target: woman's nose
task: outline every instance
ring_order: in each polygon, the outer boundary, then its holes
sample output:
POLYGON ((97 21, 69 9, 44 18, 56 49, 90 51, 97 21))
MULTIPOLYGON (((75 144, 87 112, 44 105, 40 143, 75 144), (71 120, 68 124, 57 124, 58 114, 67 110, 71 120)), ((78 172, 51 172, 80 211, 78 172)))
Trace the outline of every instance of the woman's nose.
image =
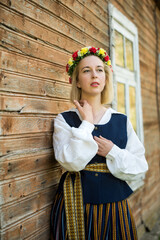
POLYGON ((92 72, 92 77, 95 78, 97 77, 97 73, 94 69, 92 72))

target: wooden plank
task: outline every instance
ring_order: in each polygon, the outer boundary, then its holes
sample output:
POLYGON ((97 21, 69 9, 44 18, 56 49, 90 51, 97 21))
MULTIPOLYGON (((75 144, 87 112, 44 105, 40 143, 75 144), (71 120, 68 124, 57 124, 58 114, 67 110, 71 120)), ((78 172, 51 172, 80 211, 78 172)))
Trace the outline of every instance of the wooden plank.
POLYGON ((8 239, 15 240, 22 240, 28 238, 28 237, 44 227, 49 225, 49 219, 51 208, 52 207, 48 207, 44 209, 40 211, 39 211, 31 216, 19 222, 15 225, 9 227, 5 229, 1 232, 1 240, 10 240, 8 239))
POLYGON ((29 38, 28 36, 23 36, 20 34, 14 31, 8 30, 6 31, 5 29, 1 28, 0 29, 0 36, 1 36, 0 40, 2 41, 1 46, 2 47, 6 48, 9 50, 27 55, 35 58, 44 60, 48 62, 53 62, 57 64, 63 65, 67 65, 66 64, 68 60, 68 54, 65 53, 65 51, 55 49, 54 47, 48 45, 37 41, 37 40, 29 38))
POLYGON ((37 173, 37 172, 53 168, 53 166, 55 167, 59 167, 59 166, 58 162, 54 159, 53 149, 48 149, 50 150, 39 150, 35 152, 31 152, 29 153, 25 152, 17 153, 17 155, 13 155, 1 157, 0 164, 0 181, 9 179, 13 179, 17 177, 24 176, 31 173, 37 173))
POLYGON ((53 131, 53 129, 52 125, 53 119, 52 118, 41 116, 43 117, 23 116, 13 116, 1 115, 0 122, 1 127, 1 131, 0 135, 8 135, 17 134, 32 133, 53 131))
POLYGON ((45 240, 43 239, 48 240, 52 239, 50 237, 50 225, 48 225, 48 226, 44 228, 44 227, 40 229, 39 228, 39 232, 38 230, 34 235, 32 235, 28 238, 26 239, 29 240, 37 239, 40 240, 45 240))
MULTIPOLYGON (((16 96, 6 95, 1 94, 0 98, 1 104, 1 110, 4 111, 23 113, 39 113, 56 114, 62 111, 69 109, 69 108, 71 105, 72 104, 68 101, 64 101, 59 103, 59 101, 53 99, 49 99, 37 97, 37 98, 30 97, 30 98, 17 95, 16 96)), ((66 90, 62 88, 62 92, 64 90, 66 90)))
MULTIPOLYGON (((16 222, 20 222, 23 221, 29 217, 30 218, 32 218, 33 217, 35 213, 40 212, 42 209, 47 208, 47 207, 52 205, 53 203, 54 196, 56 192, 57 188, 57 186, 52 187, 48 188, 44 191, 41 191, 28 198, 23 198, 20 200, 15 202, 11 205, 6 205, 3 207, 2 205, 1 212, 1 227, 2 229, 6 228, 10 225, 16 224, 16 222)), ((49 215, 46 219, 45 224, 48 223, 49 215)))
POLYGON ((97 2, 92 0, 84 1, 83 0, 75 1, 74 2, 71 0, 60 0, 60 2, 61 2, 71 9, 73 10, 82 17, 83 17, 83 13, 85 10, 86 14, 90 11, 97 17, 106 24, 108 17, 108 12, 106 7, 106 9, 103 7, 105 3, 105 1, 104 0, 101 7, 98 6, 97 2), (84 6, 84 8, 81 7, 84 6), (87 7, 87 11, 86 9, 87 7))
POLYGON ((157 155, 155 159, 154 157, 156 153, 157 154, 159 150, 158 151, 159 147, 159 134, 157 130, 158 126, 158 123, 157 126, 155 124, 151 124, 153 125, 149 125, 151 126, 144 129, 144 142, 146 149, 145 148, 146 152, 146 156, 148 161, 149 159, 149 163, 152 162, 152 158, 153 160, 158 162, 158 157, 157 155), (150 144, 151 142, 155 144, 150 144))
POLYGON ((52 137, 52 133, 48 132, 50 133, 44 132, 46 133, 39 133, 23 135, 10 136, 0 137, 0 156, 14 154, 19 154, 20 150, 21 152, 25 152, 28 151, 29 152, 33 150, 39 150, 52 148, 52 141, 53 143, 52 137))
POLYGON ((66 81, 68 84, 68 77, 66 73, 65 72, 65 66, 59 66, 53 63, 46 62, 38 59, 34 59, 34 58, 22 55, 18 53, 8 52, 10 51, 5 50, 0 47, 0 51, 3 50, 3 51, 0 56, 0 64, 3 72, 3 70, 5 70, 14 72, 24 74, 31 76, 35 76, 40 77, 47 78, 60 81, 66 81))
MULTIPOLYGON (((91 43, 94 45, 97 44, 101 44, 106 45, 106 41, 107 33, 105 34, 101 32, 100 33, 100 29, 93 29, 93 33, 92 31, 91 34, 88 34, 88 29, 87 27, 85 31, 82 29, 75 28, 75 26, 71 24, 77 19, 75 14, 74 18, 73 18, 71 23, 64 20, 60 17, 56 15, 52 14, 52 12, 44 11, 44 9, 40 8, 36 5, 29 1, 25 1, 21 0, 17 1, 12 1, 12 4, 10 9, 16 12, 23 14, 23 18, 31 18, 29 19, 50 28, 57 32, 62 33, 67 36, 84 45, 86 45, 86 42, 91 43)), ((69 18, 68 14, 66 17, 69 18)), ((80 21, 79 17, 78 20, 80 21)))
POLYGON ((87 29, 87 33, 92 36, 92 33, 93 35, 96 27, 98 29, 106 35, 108 27, 107 21, 103 21, 97 16, 92 13, 92 9, 90 5, 90 10, 89 10, 82 4, 81 4, 77 1, 71 3, 71 1, 68 1, 64 4, 61 3, 61 1, 54 1, 36 0, 32 0, 38 7, 40 6, 47 11, 51 12, 56 15, 61 17, 64 21, 71 23, 75 22, 74 23, 74 25, 77 29, 81 29, 83 31, 87 29))
POLYGON ((49 79, 37 78, 19 74, 9 73, 5 71, 2 71, 0 77, 0 90, 12 93, 20 93, 32 95, 37 96, 49 97, 53 97, 69 99, 71 86, 70 84, 62 84, 56 81, 51 80, 49 79))
MULTIPOLYGON (((90 24, 89 24, 72 11, 67 11, 67 9, 61 8, 61 5, 56 2, 50 1, 49 11, 44 11, 44 9, 30 1, 18 0, 12 0, 11 10, 12 9, 13 9, 24 14, 26 16, 38 21, 38 22, 51 27, 52 28, 56 28, 57 31, 61 31, 65 34, 73 37, 78 38, 76 37, 78 36, 74 35, 74 32, 78 33, 78 30, 87 33, 88 36, 90 36, 100 42, 104 43, 107 33, 106 33, 101 32, 101 29, 98 29, 90 24), (71 30, 67 34, 65 31, 67 28, 71 30), (74 28, 73 36, 72 34, 73 28, 74 28), (63 27, 62 29, 62 25, 66 28, 64 29, 63 27), (54 25, 52 24, 54 21, 54 25), (60 23, 59 21, 60 18, 60 23), (57 27, 55 26, 58 25, 57 27)), ((105 32, 105 28, 104 31, 105 32)))
POLYGON ((1 23, 7 28, 20 33, 29 37, 45 43, 48 44, 56 46, 56 47, 64 49, 71 52, 75 49, 80 49, 83 45, 74 39, 71 38, 67 35, 63 35, 63 32, 58 32, 55 30, 41 24, 36 21, 29 19, 31 18, 25 17, 25 22, 24 20, 24 16, 20 13, 14 11, 9 8, 5 8, 4 6, 1 6, 0 11, 1 11, 0 18, 1 23))
POLYGON ((58 184, 61 174, 62 171, 61 168, 54 168, 56 169, 46 170, 42 172, 39 172, 35 174, 31 174, 26 178, 22 177, 16 178, 9 180, 3 181, 3 183, 0 187, 0 203, 1 205, 9 203, 14 201, 14 202, 23 197, 27 196, 36 192, 42 191, 42 190, 52 186, 58 184))

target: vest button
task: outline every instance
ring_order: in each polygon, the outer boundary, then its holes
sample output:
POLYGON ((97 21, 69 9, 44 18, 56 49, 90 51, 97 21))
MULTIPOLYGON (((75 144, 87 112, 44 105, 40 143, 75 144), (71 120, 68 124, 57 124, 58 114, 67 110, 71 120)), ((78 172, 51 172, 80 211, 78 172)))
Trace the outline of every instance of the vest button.
POLYGON ((95 127, 94 130, 97 130, 98 128, 99 127, 95 127))
POLYGON ((98 173, 95 173, 96 178, 98 175, 98 173))

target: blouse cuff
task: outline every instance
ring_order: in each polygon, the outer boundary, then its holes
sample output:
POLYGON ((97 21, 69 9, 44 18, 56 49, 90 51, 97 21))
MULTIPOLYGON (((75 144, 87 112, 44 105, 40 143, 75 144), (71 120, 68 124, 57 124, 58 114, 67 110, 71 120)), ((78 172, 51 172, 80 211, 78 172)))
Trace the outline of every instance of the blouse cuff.
POLYGON ((91 133, 92 132, 94 128, 94 124, 91 123, 85 120, 84 119, 79 127, 79 129, 87 129, 87 131, 91 133))
POLYGON ((120 150, 120 148, 114 144, 113 146, 106 156, 107 159, 111 161, 115 159, 118 154, 120 150))

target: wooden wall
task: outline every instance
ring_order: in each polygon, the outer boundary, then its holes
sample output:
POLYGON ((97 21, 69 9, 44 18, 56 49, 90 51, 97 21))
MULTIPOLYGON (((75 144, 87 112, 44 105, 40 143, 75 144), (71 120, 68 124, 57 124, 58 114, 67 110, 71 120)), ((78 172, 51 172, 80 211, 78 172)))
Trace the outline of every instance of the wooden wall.
MULTIPOLYGON (((73 0, 0 0, 0 65, 1 69, 0 76, 0 104, 1 108, 0 117, 0 221, 0 239, 5 240, 33 239, 44 240, 49 239, 49 223, 50 211, 57 185, 62 172, 60 166, 55 162, 52 146, 53 120, 56 114, 71 107, 69 100, 70 85, 68 83, 68 78, 65 73, 65 66, 72 51, 76 50, 83 46, 94 46, 109 49, 108 20, 108 1, 102 0, 93 1, 73 0)), ((159 169, 158 122, 156 105, 155 64, 155 40, 154 1, 115 0, 111 2, 138 27, 139 35, 140 62, 144 124, 144 134, 147 159, 149 163, 150 169, 146 177, 146 184, 132 196, 131 203, 139 229, 144 229, 144 224, 149 224, 148 218, 158 209, 159 169)), ((156 15, 160 15, 159 9, 156 15)))

